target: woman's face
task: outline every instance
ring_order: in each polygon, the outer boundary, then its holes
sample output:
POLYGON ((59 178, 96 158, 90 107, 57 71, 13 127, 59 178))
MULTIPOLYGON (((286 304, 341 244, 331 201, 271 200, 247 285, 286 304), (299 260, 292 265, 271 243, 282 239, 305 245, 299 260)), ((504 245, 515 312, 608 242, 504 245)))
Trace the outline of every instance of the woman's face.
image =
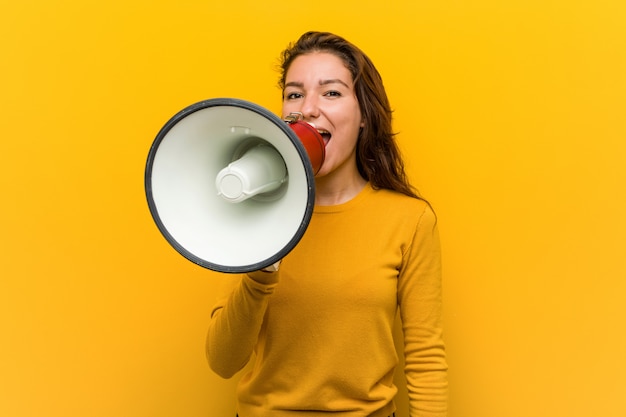
POLYGON ((317 175, 319 177, 334 173, 344 172, 351 175, 358 171, 356 165, 356 144, 360 129, 363 125, 360 107, 354 89, 352 75, 339 57, 330 53, 318 52, 299 56, 293 60, 286 74, 282 110, 283 118, 294 112, 302 112, 305 121, 315 126, 322 135, 326 146, 326 159, 317 175))

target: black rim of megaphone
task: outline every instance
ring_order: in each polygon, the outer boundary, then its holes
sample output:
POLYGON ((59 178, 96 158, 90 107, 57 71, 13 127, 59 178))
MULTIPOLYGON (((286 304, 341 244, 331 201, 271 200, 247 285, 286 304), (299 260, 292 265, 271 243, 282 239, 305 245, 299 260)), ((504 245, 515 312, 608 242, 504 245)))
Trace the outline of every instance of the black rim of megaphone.
POLYGON ((242 273, 256 271, 272 265, 281 260, 298 244, 307 228, 313 213, 315 194, 314 173, 305 148, 296 134, 286 122, 268 110, 252 102, 233 98, 215 98, 198 102, 185 108, 173 116, 161 129, 152 144, 147 160, 145 174, 145 189, 149 208, 154 221, 162 234, 174 249, 190 261, 202 267, 219 272, 232 273, 242 273), (304 215, 298 228, 291 239, 279 252, 265 260, 253 264, 237 266, 227 266, 210 262, 191 253, 182 246, 168 231, 161 220, 153 197, 152 184, 152 170, 155 156, 162 141, 172 128, 183 119, 197 111, 216 106, 229 106, 242 108, 258 113, 276 125, 289 137, 301 158, 306 174, 308 189, 307 202, 304 215))

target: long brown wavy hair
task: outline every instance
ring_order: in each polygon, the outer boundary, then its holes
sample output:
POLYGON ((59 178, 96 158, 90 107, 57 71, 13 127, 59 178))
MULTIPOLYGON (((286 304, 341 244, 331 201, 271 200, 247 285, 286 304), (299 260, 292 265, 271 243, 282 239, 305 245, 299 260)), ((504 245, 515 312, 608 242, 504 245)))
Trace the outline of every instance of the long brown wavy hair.
POLYGON ((381 76, 368 56, 357 47, 343 38, 332 33, 310 31, 302 35, 296 42, 289 45, 280 55, 280 73, 279 87, 284 91, 287 71, 298 56, 317 52, 325 52, 333 54, 340 58, 351 73, 357 98, 364 121, 364 125, 359 135, 357 146, 357 165, 360 175, 371 183, 374 188, 379 188, 393 190, 412 197, 421 198, 418 193, 410 184, 406 175, 403 161, 392 130, 392 112, 381 76))

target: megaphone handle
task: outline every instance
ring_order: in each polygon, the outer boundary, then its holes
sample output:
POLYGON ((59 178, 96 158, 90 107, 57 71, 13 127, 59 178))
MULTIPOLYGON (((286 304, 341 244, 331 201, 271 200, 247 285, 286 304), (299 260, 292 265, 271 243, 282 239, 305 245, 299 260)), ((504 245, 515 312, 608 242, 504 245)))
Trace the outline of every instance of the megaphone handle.
POLYGON ((249 272, 247 274, 250 278, 259 283, 265 285, 270 285, 278 283, 279 277, 278 271, 281 260, 273 264, 260 270, 249 272))
POLYGON ((267 273, 269 273, 278 272, 280 265, 281 261, 280 260, 275 263, 269 266, 262 269, 260 270, 267 273))

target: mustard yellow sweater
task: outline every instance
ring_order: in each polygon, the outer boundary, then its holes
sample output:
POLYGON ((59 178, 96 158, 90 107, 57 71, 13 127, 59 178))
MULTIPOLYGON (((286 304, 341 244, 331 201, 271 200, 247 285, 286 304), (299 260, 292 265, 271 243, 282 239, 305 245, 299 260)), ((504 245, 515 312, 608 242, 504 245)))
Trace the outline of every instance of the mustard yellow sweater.
POLYGON ((440 248, 434 213, 423 201, 386 190, 375 190, 368 185, 352 200, 342 205, 316 207, 308 229, 296 248, 283 261, 278 272, 265 284, 253 279, 254 274, 233 277, 234 289, 213 307, 207 340, 207 354, 211 369, 227 379, 243 368, 253 356, 254 362, 238 384, 238 408, 239 417, 387 417, 395 410, 393 376, 398 361, 392 335, 395 315, 399 308, 403 325, 406 373, 411 417, 441 417, 447 414, 447 367, 441 326, 441 273, 440 248))

